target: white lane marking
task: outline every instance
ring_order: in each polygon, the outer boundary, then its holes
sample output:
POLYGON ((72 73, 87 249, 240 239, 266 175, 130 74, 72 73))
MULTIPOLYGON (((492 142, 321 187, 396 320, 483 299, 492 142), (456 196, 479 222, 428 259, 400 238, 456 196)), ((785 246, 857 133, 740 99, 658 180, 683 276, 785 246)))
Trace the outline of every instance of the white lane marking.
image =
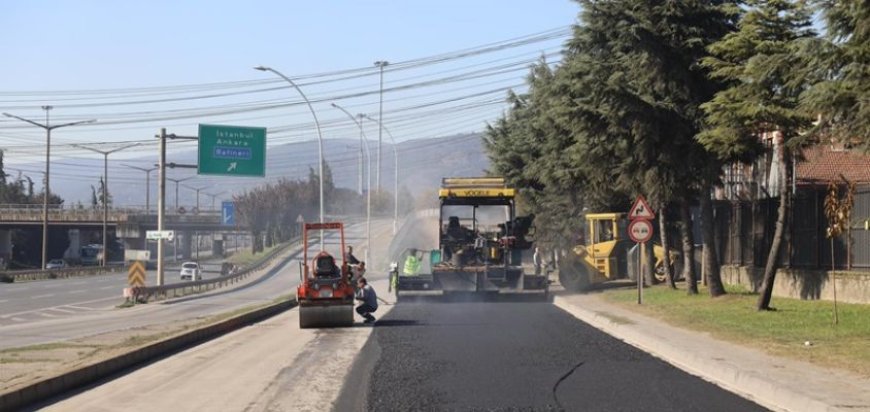
POLYGON ((45 317, 52 318, 56 318, 57 316, 47 313, 44 312, 40 312, 39 315, 45 317))
POLYGON ((46 294, 44 295, 39 295, 31 296, 31 299, 38 299, 42 298, 51 297, 55 296, 57 294, 46 294))
POLYGON ((63 309, 59 307, 55 307, 55 308, 46 309, 48 310, 65 313, 68 314, 72 313, 76 313, 76 311, 75 310, 63 309))
POLYGON ((4 303, 9 301, 5 299, 4 299, 2 300, 0 300, 0 303, 4 303))
POLYGON ((122 297, 110 297, 108 298, 104 298, 87 301, 72 303, 73 304, 60 305, 52 307, 35 309, 33 310, 23 311, 14 313, 10 313, 0 316, 0 318, 8 318, 19 315, 42 312, 42 311, 56 307, 76 307, 72 305, 81 305, 100 302, 109 301, 119 301, 123 299, 122 297))
POLYGON ((24 319, 15 317, 11 317, 13 318, 9 319, 15 322, 23 322, 26 320, 24 319))
POLYGON ((73 305, 66 305, 65 307, 71 308, 79 310, 90 311, 97 310, 97 309, 89 307, 85 307, 73 305))
POLYGON ((73 291, 69 291, 66 293, 71 294, 83 293, 87 291, 88 290, 75 290, 73 291))
POLYGON ((114 285, 112 286, 107 286, 99 288, 101 290, 105 290, 118 288, 119 287, 114 285))

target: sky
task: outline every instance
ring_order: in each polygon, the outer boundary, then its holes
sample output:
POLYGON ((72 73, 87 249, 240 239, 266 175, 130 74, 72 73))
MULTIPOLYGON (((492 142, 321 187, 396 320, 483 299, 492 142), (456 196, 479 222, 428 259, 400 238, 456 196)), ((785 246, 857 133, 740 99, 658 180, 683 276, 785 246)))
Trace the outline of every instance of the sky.
MULTIPOLYGON (((312 102, 325 138, 358 138, 358 126, 330 104, 335 103, 352 112, 378 117, 379 73, 372 63, 380 59, 391 62, 384 70, 383 123, 398 141, 480 131, 505 110, 504 98, 510 88, 522 92, 529 65, 544 57, 548 64, 558 64, 560 51, 580 8, 570 0, 377 1, 67 1, 4 2, 0 8, 0 56, 0 111, 45 123, 44 105, 51 105, 50 123, 95 119, 96 123, 56 129, 52 135, 52 177, 98 181, 100 172, 78 168, 69 159, 103 158, 73 144, 108 150, 132 143, 141 144, 111 156, 109 167, 121 182, 135 182, 142 174, 120 163, 148 165, 158 149, 153 135, 163 126, 171 133, 195 135, 199 123, 267 127, 269 146, 317 138, 312 116, 298 93, 273 73, 252 70, 252 66, 268 65, 294 80, 312 102)), ((15 119, 0 116, 0 146, 5 152, 5 165, 33 174, 44 167, 45 131, 15 119)), ((368 139, 377 141, 377 122, 364 123, 368 139)), ((179 143, 172 150, 195 150, 195 143, 179 143)))

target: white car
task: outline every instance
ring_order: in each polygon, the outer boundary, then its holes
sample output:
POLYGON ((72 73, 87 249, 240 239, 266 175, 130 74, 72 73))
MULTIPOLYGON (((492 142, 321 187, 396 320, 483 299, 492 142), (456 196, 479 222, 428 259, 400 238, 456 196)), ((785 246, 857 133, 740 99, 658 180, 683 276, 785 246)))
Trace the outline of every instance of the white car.
POLYGON ((67 268, 67 265, 65 261, 61 259, 51 259, 46 265, 46 269, 63 269, 67 268))
POLYGON ((202 279, 202 274, 201 267, 195 262, 186 262, 182 264, 180 275, 180 279, 183 280, 194 280, 194 281, 202 279))

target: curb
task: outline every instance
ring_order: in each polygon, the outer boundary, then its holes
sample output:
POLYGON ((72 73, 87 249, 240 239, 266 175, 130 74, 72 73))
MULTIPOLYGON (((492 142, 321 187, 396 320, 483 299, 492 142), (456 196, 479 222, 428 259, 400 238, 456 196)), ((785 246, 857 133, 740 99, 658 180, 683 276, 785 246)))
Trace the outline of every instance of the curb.
POLYGON ((166 355, 218 337, 264 319, 271 317, 297 306, 294 298, 230 318, 217 323, 183 333, 133 350, 124 354, 67 372, 0 395, 0 411, 13 411, 90 384, 117 373, 158 359, 166 355))
POLYGON ((672 365, 692 375, 700 377, 740 396, 773 410, 792 411, 836 411, 845 410, 836 405, 832 405, 781 384, 771 377, 766 377, 755 371, 748 371, 740 368, 737 364, 724 361, 726 354, 722 353, 722 358, 708 358, 679 346, 680 338, 672 335, 667 339, 646 333, 629 324, 571 302, 566 297, 556 296, 554 300, 555 305, 581 320, 604 332, 667 362, 672 365))

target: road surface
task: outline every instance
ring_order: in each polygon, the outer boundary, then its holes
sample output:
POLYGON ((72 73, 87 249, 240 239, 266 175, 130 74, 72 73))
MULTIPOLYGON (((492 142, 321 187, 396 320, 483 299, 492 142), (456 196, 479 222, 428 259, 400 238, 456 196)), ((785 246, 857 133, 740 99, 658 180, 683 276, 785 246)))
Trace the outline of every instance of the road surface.
MULTIPOLYGON (((37 308, 18 310, 23 313, 7 312, 7 303, 3 303, 3 310, 8 317, 0 325, 0 349, 54 342, 118 330, 210 316, 257 304, 269 303, 277 297, 294 293, 299 280, 297 259, 301 257, 301 247, 295 247, 280 258, 279 263, 260 276, 234 288, 223 289, 203 295, 195 295, 163 303, 154 303, 121 309, 115 307, 124 301, 121 295, 123 283, 118 286, 109 279, 101 277, 87 278, 91 282, 108 282, 82 285, 84 289, 95 289, 103 293, 102 297, 96 299, 78 298, 81 293, 69 293, 79 289, 56 287, 51 285, 72 285, 51 281, 0 285, 0 290, 10 290, 7 286, 45 287, 45 292, 26 291, 29 297, 51 294, 46 301, 34 302, 43 305, 37 308), (62 304, 61 298, 73 303, 62 304), (15 322, 12 318, 19 318, 23 320, 15 322), (48 312, 52 317, 42 316, 48 312)), ((365 225, 357 224, 347 228, 347 237, 359 244, 364 241, 365 225)), ((390 233, 391 222, 385 220, 372 223, 374 234, 390 233)), ((13 298, 0 297, 9 300, 13 298)))
POLYGON ((535 302, 406 303, 402 302, 379 321, 357 361, 337 404, 337 410, 399 411, 406 410, 490 410, 649 411, 751 411, 765 409, 619 341, 582 322, 550 303, 535 302), (354 381, 364 385, 350 385, 354 381))

